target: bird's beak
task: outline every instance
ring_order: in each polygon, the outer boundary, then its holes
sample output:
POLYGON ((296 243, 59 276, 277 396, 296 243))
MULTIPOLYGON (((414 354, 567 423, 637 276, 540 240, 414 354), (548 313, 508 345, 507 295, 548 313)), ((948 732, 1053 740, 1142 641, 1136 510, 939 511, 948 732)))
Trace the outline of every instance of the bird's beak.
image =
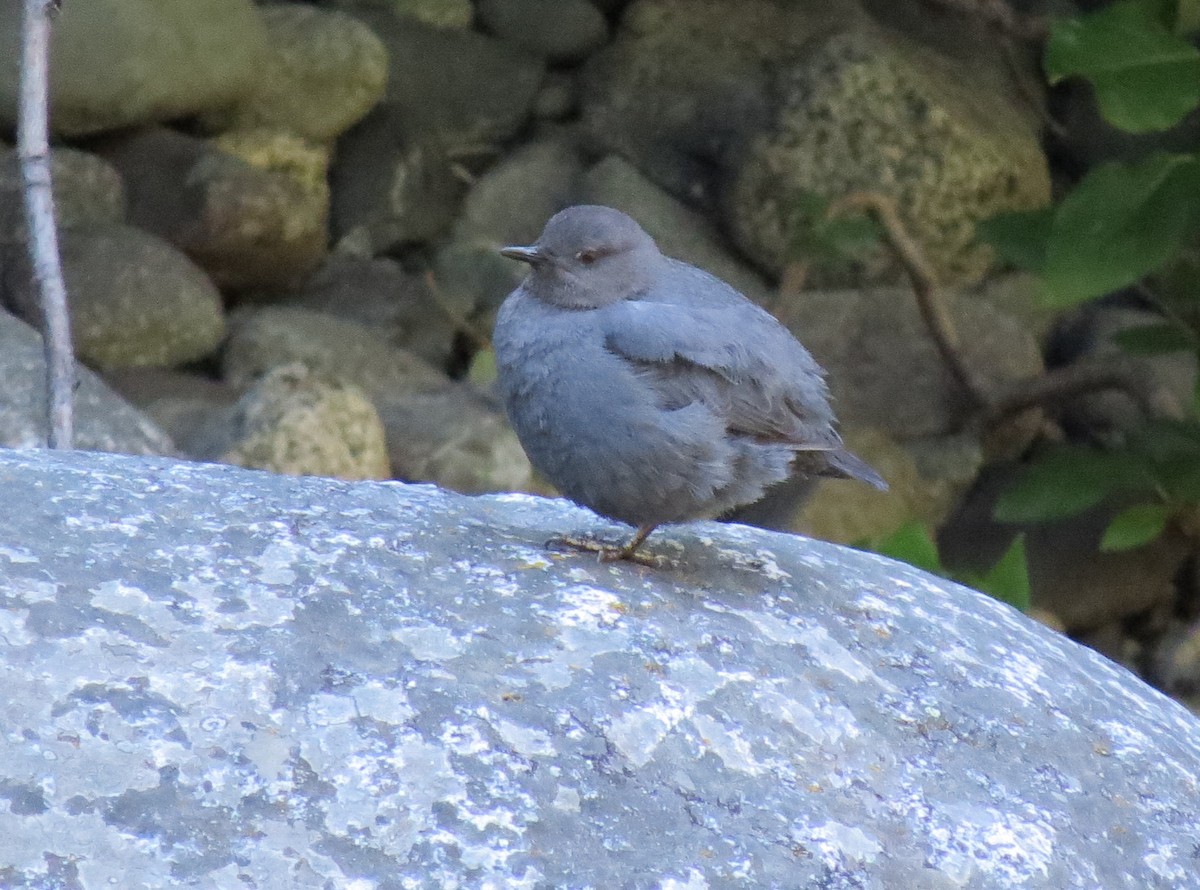
POLYGON ((505 257, 527 263, 535 267, 547 262, 548 258, 546 255, 540 252, 536 245, 532 246, 512 246, 501 248, 499 253, 505 257))

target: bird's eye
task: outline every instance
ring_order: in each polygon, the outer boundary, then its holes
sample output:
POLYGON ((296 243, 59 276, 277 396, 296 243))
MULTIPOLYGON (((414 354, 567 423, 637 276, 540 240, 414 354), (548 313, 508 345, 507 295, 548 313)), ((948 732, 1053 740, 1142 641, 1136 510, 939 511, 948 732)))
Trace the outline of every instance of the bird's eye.
POLYGON ((591 265, 599 258, 599 254, 597 251, 590 249, 586 249, 576 254, 576 259, 581 263, 585 265, 591 265))

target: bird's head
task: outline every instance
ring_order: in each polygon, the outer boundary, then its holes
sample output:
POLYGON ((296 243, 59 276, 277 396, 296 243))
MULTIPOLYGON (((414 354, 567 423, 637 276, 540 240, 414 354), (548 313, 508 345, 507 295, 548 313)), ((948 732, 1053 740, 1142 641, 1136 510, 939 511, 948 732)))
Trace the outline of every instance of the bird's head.
POLYGON ((596 205, 578 205, 563 210, 550 219, 536 242, 528 247, 505 247, 500 252, 504 256, 528 263, 532 269, 524 287, 543 302, 565 308, 578 309, 597 308, 637 296, 651 286, 660 272, 664 259, 652 238, 629 216, 612 208, 596 205))

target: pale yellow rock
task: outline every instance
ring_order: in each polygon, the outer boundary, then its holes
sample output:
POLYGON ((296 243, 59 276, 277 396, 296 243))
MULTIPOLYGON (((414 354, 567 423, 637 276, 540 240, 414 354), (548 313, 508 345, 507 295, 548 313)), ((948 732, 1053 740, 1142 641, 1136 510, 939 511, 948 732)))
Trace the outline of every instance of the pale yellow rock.
POLYGON ((355 385, 321 378, 298 363, 276 368, 255 384, 237 405, 238 440, 220 458, 223 462, 243 467, 294 475, 330 476, 348 480, 387 479, 391 476, 383 426, 376 410, 364 393, 355 385))

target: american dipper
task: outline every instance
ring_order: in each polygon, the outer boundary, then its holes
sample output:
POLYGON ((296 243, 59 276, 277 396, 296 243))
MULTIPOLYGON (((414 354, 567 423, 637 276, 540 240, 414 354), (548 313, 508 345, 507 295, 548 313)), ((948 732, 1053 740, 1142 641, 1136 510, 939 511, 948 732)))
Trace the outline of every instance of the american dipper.
POLYGON ((602 558, 647 561, 636 551, 657 525, 712 517, 759 499, 770 486, 796 474, 860 479, 884 490, 887 484, 871 467, 847 450, 836 430, 822 368, 784 326, 725 282, 687 263, 662 255, 653 239, 629 215, 605 206, 584 205, 567 208, 551 218, 533 246, 502 248, 502 255, 530 264, 531 272, 500 308, 493 338, 500 387, 509 419, 533 466, 565 496, 601 515, 637 527, 634 537, 622 546, 569 536, 556 542, 598 552, 602 558))

